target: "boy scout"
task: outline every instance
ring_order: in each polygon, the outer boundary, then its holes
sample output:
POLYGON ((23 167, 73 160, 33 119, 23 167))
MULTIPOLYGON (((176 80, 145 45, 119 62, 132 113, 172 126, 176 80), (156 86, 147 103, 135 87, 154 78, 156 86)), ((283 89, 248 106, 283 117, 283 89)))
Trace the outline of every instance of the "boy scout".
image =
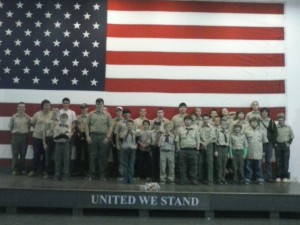
POLYGON ((67 180, 69 175, 70 155, 70 141, 71 135, 72 135, 70 126, 68 124, 68 115, 64 113, 60 115, 60 120, 59 124, 56 125, 53 132, 53 136, 55 144, 55 175, 54 180, 67 180))
POLYGON ((260 119, 261 117, 261 115, 259 109, 259 102, 255 100, 255 102, 254 100, 251 104, 252 111, 246 114, 246 118, 245 118, 248 123, 250 123, 250 119, 254 117, 257 117, 255 118, 260 119))
POLYGON ((262 172, 262 167, 263 147, 263 143, 269 142, 263 131, 260 129, 259 124, 259 119, 256 117, 252 117, 250 120, 250 127, 249 127, 243 132, 246 136, 248 143, 248 152, 246 160, 245 182, 245 184, 250 184, 253 177, 253 171, 257 172, 255 177, 257 181, 258 185, 263 185, 264 179, 262 172))
POLYGON ((230 136, 229 142, 230 150, 229 157, 232 158, 233 167, 234 173, 233 179, 233 183, 240 184, 244 182, 244 160, 246 157, 247 153, 248 143, 246 137, 242 132, 242 127, 240 124, 236 124, 235 126, 234 124, 233 131, 234 131, 230 136))
POLYGON ((160 128, 163 133, 164 131, 164 124, 166 123, 170 123, 170 119, 169 121, 168 119, 164 117, 164 109, 162 108, 158 108, 157 111, 157 116, 156 118, 152 120, 151 125, 151 130, 155 129, 154 128, 154 123, 156 122, 160 122, 160 128))
POLYGON ((230 127, 229 128, 230 133, 233 133, 234 132, 234 128, 233 127, 237 124, 241 125, 242 129, 241 133, 242 132, 243 133, 245 129, 249 127, 249 123, 245 120, 245 115, 243 111, 239 111, 235 114, 237 115, 237 119, 233 121, 230 127))
POLYGON ((53 136, 54 134, 54 129, 57 125, 59 122, 58 115, 59 117, 59 109, 54 107, 53 109, 52 107, 52 116, 51 118, 46 120, 45 123, 43 135, 43 145, 45 150, 46 160, 46 164, 45 173, 43 179, 49 179, 49 175, 53 175, 54 167, 54 163, 53 161, 55 153, 55 145, 53 136))
POLYGON ((112 127, 112 119, 110 114, 104 110, 104 100, 99 97, 96 101, 96 110, 89 114, 86 125, 86 135, 87 141, 89 145, 89 175, 86 179, 90 180, 94 179, 96 175, 96 169, 98 166, 100 181, 106 180, 107 163, 109 147, 109 142, 111 137, 112 127))
POLYGON ((213 143, 215 140, 215 130, 209 123, 209 117, 207 114, 203 115, 203 124, 200 128, 200 145, 201 143, 199 158, 199 169, 198 173, 199 179, 201 182, 203 179, 203 171, 206 171, 206 179, 208 179, 204 182, 208 185, 212 185, 213 183, 213 143), (206 165, 206 170, 204 169, 204 165, 206 165))
POLYGON ((151 132, 151 146, 152 160, 153 162, 152 167, 152 177, 153 181, 158 181, 160 178, 160 155, 159 140, 165 128, 161 129, 161 122, 157 121, 155 121, 153 125, 154 125, 154 129, 151 132))
POLYGON ((227 184, 225 178, 226 172, 225 174, 227 160, 229 141, 229 132, 227 128, 228 124, 227 120, 226 119, 222 119, 221 124, 221 128, 218 129, 216 133, 216 144, 215 155, 217 158, 217 163, 216 167, 217 171, 217 183, 220 184, 227 184))
POLYGON ((20 102, 17 106, 17 112, 11 117, 9 125, 10 130, 12 134, 11 144, 12 152, 12 175, 14 176, 20 174, 20 173, 25 174, 25 159, 27 150, 28 142, 28 135, 30 128, 31 125, 30 118, 25 112, 25 104, 24 102, 20 102), (20 160, 19 158, 20 155, 20 160))
POLYGON ((128 184, 132 184, 133 182, 134 169, 135 157, 135 152, 137 148, 137 138, 136 133, 134 130, 134 121, 130 119, 126 121, 126 129, 121 132, 118 137, 119 137, 119 141, 117 143, 117 148, 120 149, 120 153, 121 155, 120 160, 122 168, 123 182, 123 183, 128 184))
POLYGON ((185 122, 184 121, 184 117, 187 116, 186 110, 187 112, 187 107, 186 103, 183 102, 179 104, 179 114, 178 114, 174 116, 173 117, 171 121, 172 126, 173 130, 173 132, 176 136, 177 134, 178 129, 182 126, 184 126, 185 122))
POLYGON ((291 128, 288 124, 285 123, 285 115, 280 113, 277 117, 278 122, 277 129, 278 130, 278 134, 275 146, 276 166, 276 181, 279 182, 282 180, 282 182, 288 182, 289 180, 289 171, 288 173, 289 168, 290 148, 290 146, 294 138, 294 136, 293 132, 291 128))
POLYGON ((184 126, 179 128, 177 134, 175 141, 176 141, 176 146, 179 151, 179 155, 178 158, 180 178, 179 184, 186 184, 188 179, 187 175, 189 174, 189 176, 193 185, 198 185, 197 176, 197 155, 199 150, 200 142, 198 130, 196 130, 192 124, 192 117, 188 115, 184 117, 184 126))
POLYGON ((175 149, 175 137, 171 132, 171 124, 167 122, 164 126, 165 133, 161 135, 158 145, 160 149, 160 183, 163 184, 168 183, 173 184, 175 180, 175 153, 174 155, 175 149))

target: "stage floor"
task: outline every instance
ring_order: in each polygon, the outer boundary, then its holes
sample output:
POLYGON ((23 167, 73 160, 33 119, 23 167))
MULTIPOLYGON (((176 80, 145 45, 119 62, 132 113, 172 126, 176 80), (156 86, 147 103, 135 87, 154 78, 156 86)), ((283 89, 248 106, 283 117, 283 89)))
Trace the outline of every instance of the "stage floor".
POLYGON ((134 184, 130 185, 123 184, 116 179, 112 179, 102 182, 98 180, 87 181, 80 177, 72 177, 67 181, 43 180, 41 176, 32 177, 20 176, 11 176, 9 170, 0 169, 0 206, 4 212, 13 214, 18 212, 20 208, 64 208, 71 209, 74 215, 82 215, 88 209, 109 209, 138 210, 140 216, 148 216, 150 211, 157 210, 198 211, 203 213, 205 217, 214 217, 215 213, 224 211, 233 212, 250 212, 257 213, 261 212, 268 213, 270 218, 280 218, 281 213, 292 212, 300 213, 300 183, 266 183, 262 186, 254 184, 248 185, 234 185, 230 184, 209 186, 202 184, 196 186, 192 185, 161 185, 161 190, 157 192, 153 192, 141 191, 139 186, 145 184, 145 180, 136 180, 134 184))

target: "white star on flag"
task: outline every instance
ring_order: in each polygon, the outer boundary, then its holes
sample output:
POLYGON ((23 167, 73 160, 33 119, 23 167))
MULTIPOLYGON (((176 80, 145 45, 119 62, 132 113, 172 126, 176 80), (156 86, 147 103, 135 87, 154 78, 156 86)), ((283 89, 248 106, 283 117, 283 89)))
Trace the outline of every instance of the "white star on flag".
POLYGON ((71 80, 72 84, 73 85, 77 85, 78 81, 76 78, 74 78, 71 80))
POLYGON ((52 80, 52 84, 56 84, 57 85, 59 80, 55 77, 52 79, 50 80, 52 80))
POLYGON ((34 65, 39 65, 40 63, 40 61, 37 57, 34 61, 34 65))
POLYGON ((63 75, 68 75, 69 70, 65 67, 62 71, 63 73, 63 75))
POLYGON ((49 56, 49 55, 51 51, 50 51, 47 49, 42 52, 44 52, 44 56, 49 56))
POLYGON ((18 84, 20 80, 17 76, 13 78, 13 82, 17 84, 18 84))
POLYGON ((63 56, 69 56, 70 50, 69 52, 66 48, 63 52, 63 56))
POLYGON ((26 67, 23 69, 24 73, 25 74, 29 74, 30 70, 28 67, 26 67))
POLYGON ((53 66, 59 66, 59 64, 60 60, 59 62, 56 58, 53 62, 52 60, 53 64, 53 66))
POLYGON ((77 2, 74 6, 75 10, 80 10, 81 4, 80 6, 77 2))
POLYGON ((98 82, 98 80, 97 82, 94 78, 92 81, 91 79, 91 86, 96 86, 98 82))
POLYGON ((40 79, 36 77, 35 77, 31 80, 33 80, 33 84, 38 84, 40 79))
POLYGON ((73 66, 78 66, 79 62, 79 60, 78 62, 76 58, 74 61, 72 61, 73 66))
POLYGON ((70 19, 71 15, 69 12, 68 12, 64 14, 65 19, 70 19))
POLYGON ((44 75, 45 74, 49 74, 50 70, 50 68, 49 70, 46 66, 43 70, 44 75))
POLYGON ((83 76, 87 76, 89 71, 85 68, 85 69, 81 71, 83 76))

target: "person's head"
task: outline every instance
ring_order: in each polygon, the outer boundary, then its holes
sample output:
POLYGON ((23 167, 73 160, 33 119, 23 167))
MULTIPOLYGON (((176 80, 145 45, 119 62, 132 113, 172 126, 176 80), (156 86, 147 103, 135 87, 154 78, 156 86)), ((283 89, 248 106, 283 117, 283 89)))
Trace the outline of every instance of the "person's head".
POLYGON ((222 117, 227 117, 229 114, 228 108, 222 108, 221 113, 222 117))
POLYGON ((183 102, 179 104, 179 113, 181 114, 185 114, 187 110, 187 106, 186 103, 183 102))
POLYGON ((277 116, 278 124, 282 126, 283 125, 285 124, 285 114, 283 113, 279 113, 277 116))
POLYGON ((166 133, 170 133, 172 128, 171 129, 171 124, 172 123, 168 122, 164 124, 164 129, 166 133))
POLYGON ((66 113, 62 113, 60 116, 60 120, 62 124, 66 124, 68 120, 68 115, 66 113))
POLYGON ((193 121, 195 121, 197 118, 197 116, 195 112, 194 111, 191 115, 193 121))
POLYGON ((258 118, 254 117, 250 119, 250 125, 252 128, 256 128, 258 126, 259 122, 258 118))
POLYGON ((201 117, 202 111, 203 110, 199 107, 196 107, 193 114, 195 114, 197 118, 201 117))
POLYGON ((262 108, 261 110, 261 114, 262 118, 267 118, 269 116, 270 110, 267 108, 262 108))
POLYGON ((52 107, 52 118, 56 118, 57 120, 59 113, 59 108, 57 107, 52 107))
POLYGON ((51 107, 51 104, 49 100, 46 99, 42 101, 41 104, 41 109, 44 111, 50 111, 51 107))
POLYGON ((125 120, 127 120, 131 118, 131 111, 128 109, 124 109, 123 112, 123 116, 125 120))
POLYGON ((139 113, 140 117, 144 118, 146 116, 147 112, 146 108, 145 107, 141 107, 143 108, 140 108, 139 113))
POLYGON ((242 120, 245 118, 245 115, 243 111, 239 111, 235 114, 237 115, 237 119, 242 120))
POLYGON ((142 124, 143 126, 144 131, 145 130, 149 130, 150 128, 150 121, 148 120, 143 120, 142 124))
POLYGON ((83 103, 80 107, 82 114, 86 114, 88 111, 88 105, 85 103, 83 103))
POLYGON ((104 100, 102 98, 98 98, 98 100, 97 98, 95 102, 96 106, 96 111, 101 112, 99 111, 104 111, 104 100))
POLYGON ((127 119, 126 126, 128 130, 133 130, 134 126, 134 121, 130 119, 128 121, 127 119))
POLYGON ((216 116, 213 120, 213 122, 215 126, 219 126, 221 123, 221 118, 218 116, 216 116))
POLYGON ((164 109, 162 108, 158 108, 157 111, 157 117, 161 119, 164 117, 164 109))
POLYGON ((117 117, 121 117, 123 113, 123 108, 120 106, 115 108, 117 109, 115 110, 116 114, 117 117))
POLYGON ((222 119, 221 121, 221 125, 220 123, 222 129, 223 129, 227 128, 228 124, 226 119, 222 119))
POLYGON ((24 102, 19 102, 17 106, 17 112, 21 114, 25 112, 26 107, 24 102))
POLYGON ((241 132, 242 128, 242 126, 238 124, 235 124, 233 128, 234 132, 235 134, 236 132, 236 134, 241 132))
POLYGON ((216 109, 212 109, 210 113, 210 116, 212 119, 218 116, 218 111, 216 109))
POLYGON ((154 130, 160 130, 161 122, 159 121, 155 121, 154 124, 154 130))
POLYGON ((64 110, 68 110, 69 108, 70 103, 70 99, 66 97, 62 99, 63 108, 64 110))
POLYGON ((255 100, 251 103, 251 107, 253 111, 257 111, 259 108, 259 102, 256 100, 255 100))
POLYGON ((210 118, 208 114, 204 114, 202 118, 203 118, 203 123, 204 125, 208 125, 209 124, 209 120, 210 118))
POLYGON ((184 118, 184 122, 187 127, 191 126, 192 125, 192 121, 193 121, 191 116, 190 115, 186 115, 184 118))

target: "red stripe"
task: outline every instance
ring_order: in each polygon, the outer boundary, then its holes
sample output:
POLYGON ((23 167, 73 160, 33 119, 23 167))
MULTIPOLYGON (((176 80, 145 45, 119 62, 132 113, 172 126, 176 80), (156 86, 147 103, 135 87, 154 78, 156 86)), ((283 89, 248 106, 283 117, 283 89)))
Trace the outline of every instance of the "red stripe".
POLYGON ((258 3, 247 3, 213 2, 209 2, 181 1, 147 1, 117 0, 108 0, 108 9, 111 10, 134 11, 158 11, 181 12, 206 12, 231 13, 246 13, 269 14, 284 14, 284 4, 276 4, 264 3, 266 4, 258 3))
POLYGON ((107 64, 124 65, 158 65, 181 66, 242 66, 253 67, 251 66, 260 67, 283 67, 285 63, 284 62, 284 54, 246 54, 212 53, 172 53, 150 52, 116 52, 108 51, 106 61, 107 64))
POLYGON ((158 80, 150 79, 146 80, 140 79, 106 79, 105 87, 106 91, 119 92, 152 92, 175 93, 231 93, 229 94, 237 93, 246 94, 281 93, 285 93, 285 82, 281 80, 277 81, 236 81, 202 80, 158 80))
POLYGON ((109 24, 107 28, 107 36, 110 37, 138 38, 173 38, 196 39, 226 39, 249 40, 284 40, 284 28, 273 28, 233 27, 220 27, 198 26, 183 26, 143 25, 119 25, 109 24))

